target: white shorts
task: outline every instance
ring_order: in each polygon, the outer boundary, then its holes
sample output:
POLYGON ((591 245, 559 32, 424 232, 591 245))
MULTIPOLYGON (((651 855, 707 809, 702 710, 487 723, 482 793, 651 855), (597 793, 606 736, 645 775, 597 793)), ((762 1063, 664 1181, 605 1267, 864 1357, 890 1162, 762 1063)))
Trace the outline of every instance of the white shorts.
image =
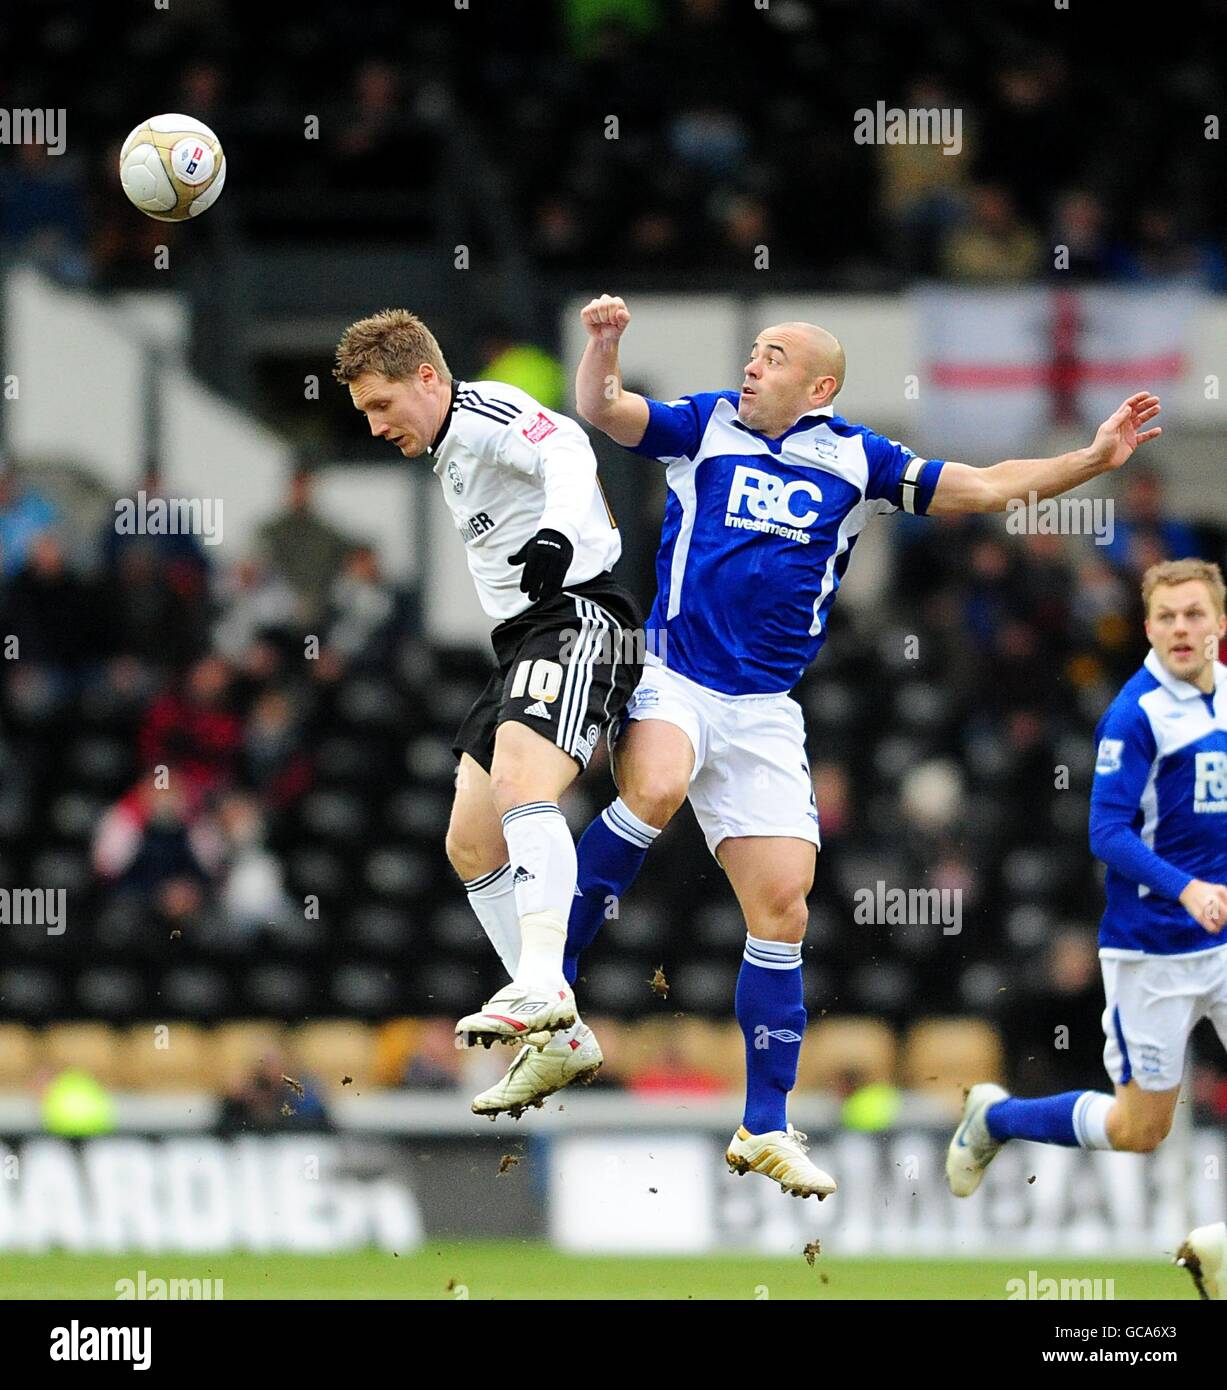
POLYGON ((1227 946, 1190 955, 1130 957, 1101 957, 1106 1003, 1102 1021, 1105 1034, 1104 1064, 1114 1084, 1126 1084, 1131 1078, 1145 1091, 1166 1091, 1181 1085, 1187 1043, 1194 1026, 1204 1017, 1210 1018, 1221 1040, 1227 1047, 1227 946))
POLYGON ((800 705, 786 694, 731 696, 713 692, 660 665, 647 665, 626 709, 628 720, 658 719, 676 725, 689 737, 695 756, 688 797, 712 855, 725 838, 762 836, 798 838, 820 846, 818 818, 805 745, 804 721, 800 705))

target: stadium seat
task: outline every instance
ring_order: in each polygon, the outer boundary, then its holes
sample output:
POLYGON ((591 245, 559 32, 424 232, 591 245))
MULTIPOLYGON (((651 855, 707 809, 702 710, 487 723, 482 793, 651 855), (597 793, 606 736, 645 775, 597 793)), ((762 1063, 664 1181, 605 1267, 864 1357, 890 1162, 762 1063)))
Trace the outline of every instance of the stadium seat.
POLYGON ((932 1093, 956 1115, 961 1109, 965 1090, 980 1081, 1003 1081, 1003 1046, 999 1035, 992 1025, 982 1020, 957 1018, 928 1018, 915 1023, 908 1031, 904 1045, 902 1076, 907 1087, 932 1093))
POLYGON ((745 1073, 745 1041, 739 1025, 731 1020, 719 1022, 704 1018, 687 1017, 673 1020, 675 1040, 683 1063, 695 1069, 722 1078, 729 1089, 737 1089, 743 1084, 745 1073))
POLYGON ((399 955, 408 949, 417 931, 417 916, 399 908, 378 902, 367 902, 347 913, 345 920, 345 937, 357 946, 386 956, 399 955))
POLYGON ((59 1023, 47 1026, 43 1035, 43 1058, 48 1067, 55 1073, 71 1068, 80 1068, 105 1085, 117 1085, 121 1076, 119 1035, 109 1025, 98 1023, 59 1023))
POLYGON ((897 1062, 897 1040, 889 1024, 879 1018, 826 1016, 809 1025, 802 1047, 798 1070, 797 1090, 844 1091, 850 1088, 874 1082, 894 1082, 897 1062))
POLYGON ((0 1090, 27 1089, 35 1083, 41 1050, 41 1040, 35 1030, 18 1023, 0 1023, 0 1090))
POLYGON ((411 1018, 393 1018, 375 1026, 371 1039, 370 1075, 373 1084, 386 1087, 394 1087, 398 1084, 417 1045, 418 1021, 411 1018))
POLYGON ((383 846, 370 851, 364 869, 365 883, 373 892, 391 898, 402 899, 414 897, 424 892, 430 885, 433 877, 429 860, 423 853, 396 846, 383 846))
POLYGON ((330 1007, 340 1013, 375 1017, 388 1012, 396 1003, 399 986, 396 976, 386 966, 369 962, 352 961, 338 968, 332 975, 329 991, 330 1007))
POLYGON ((217 1086, 219 1079, 212 1039, 205 1029, 187 1022, 173 1021, 167 1023, 145 1022, 128 1027, 118 1038, 120 1077, 120 1084, 134 1089, 175 1091, 212 1090, 217 1086))
POLYGON ((145 1002, 146 988, 143 975, 136 970, 112 966, 99 966, 82 971, 77 978, 75 988, 77 1001, 84 1013, 107 1018, 112 1022, 138 1016, 145 1002))
POLYGON ((374 1065, 376 1057, 376 1033, 370 1025, 357 1020, 331 1020, 303 1024, 292 1032, 289 1042, 291 1065, 309 1073, 328 1089, 340 1089, 346 1076, 360 1088, 374 1086, 374 1065))

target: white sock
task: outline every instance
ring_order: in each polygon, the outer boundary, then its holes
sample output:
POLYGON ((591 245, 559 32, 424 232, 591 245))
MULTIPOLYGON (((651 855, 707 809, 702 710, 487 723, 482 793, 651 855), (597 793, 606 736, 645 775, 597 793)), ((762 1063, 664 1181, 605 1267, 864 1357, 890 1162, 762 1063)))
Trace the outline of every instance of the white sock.
POLYGON ((483 929, 497 953, 510 978, 514 976, 520 953, 520 936, 519 917, 513 889, 511 867, 508 863, 493 871, 464 883, 469 902, 483 929))
POLYGON ((577 878, 577 859, 575 845, 569 827, 556 803, 541 801, 515 806, 503 816, 502 826, 510 857, 515 898, 519 916, 521 951, 515 978, 518 985, 544 989, 564 987, 563 956, 569 915, 577 878))
POLYGON ((1074 1132, 1080 1147, 1090 1150, 1111 1150, 1113 1146, 1108 1137, 1106 1129, 1107 1116, 1115 1101, 1115 1096, 1107 1094, 1087 1091, 1075 1103, 1072 1117, 1074 1132))

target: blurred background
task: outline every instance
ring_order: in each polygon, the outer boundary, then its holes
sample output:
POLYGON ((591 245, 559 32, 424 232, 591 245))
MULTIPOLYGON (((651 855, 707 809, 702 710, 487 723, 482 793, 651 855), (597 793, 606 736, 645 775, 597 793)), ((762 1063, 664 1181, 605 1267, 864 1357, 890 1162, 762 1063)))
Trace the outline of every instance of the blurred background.
MULTIPOLYGON (((1202 0, 1145 55, 1088 15, 1022 4, 668 0, 255 6, 200 0, 126 11, 39 0, 0 14, 0 107, 64 111, 66 146, 0 145, 0 884, 65 893, 65 930, 12 920, 0 926, 0 1137, 27 1158, 18 1184, 0 1183, 0 1249, 106 1248, 219 1239, 215 1202, 234 1212, 223 1247, 330 1248, 446 1236, 546 1235, 575 1249, 782 1249, 815 1223, 861 1251, 1156 1250, 1188 1215, 1222 1218, 1221 1185, 1195 1181, 1227 1118, 1227 1066, 1214 1036, 1198 1034, 1184 1147, 1146 1163, 1048 1151, 991 1170, 1009 1199, 952 1212, 940 1156, 965 1084, 993 1076, 1026 1095, 1104 1083, 1096 934, 1102 890, 1085 831, 1095 721, 1146 652, 1137 588, 1147 564, 1189 554, 1227 561, 1220 374, 1227 359, 1227 215, 1219 138, 1227 3, 1202 0), (806 951, 807 1038, 797 1112, 849 1189, 818 1218, 718 1172, 744 1075, 731 1004, 744 927, 729 888, 684 809, 585 962, 581 1001, 609 1059, 594 1089, 493 1133, 467 1107, 510 1057, 452 1049, 451 1022, 498 985, 498 967, 442 853, 454 769, 449 740, 492 666, 483 620, 430 468, 375 445, 329 370, 344 325, 384 305, 410 306, 433 327, 458 378, 499 377, 569 410, 582 302, 601 291, 625 295, 634 318, 623 349, 628 384, 659 397, 734 386, 757 328, 788 317, 819 321, 845 341, 850 367, 838 410, 929 455, 982 464, 1074 448, 1135 388, 1163 396, 1165 435, 1097 495, 1107 528, 888 517, 860 541, 823 653, 800 686, 823 838, 806 951), (116 154, 133 125, 168 110, 211 124, 227 153, 226 191, 199 222, 171 226, 142 217, 121 195, 116 154), (266 1232, 238 1194, 232 1147, 260 1137, 328 1156, 333 1224, 305 1232, 298 1215, 266 1232), (960 890, 962 927, 856 922, 856 893, 875 886, 960 890), (958 111, 960 145, 857 143, 856 113, 877 106, 958 111), (40 1177, 47 1130, 71 1144, 61 1182, 147 1187, 144 1215, 114 1216, 40 1177), (124 499, 146 519, 158 499, 194 499, 217 524, 185 536, 119 525, 124 499), (674 1200, 649 1205, 644 1153, 671 1144, 674 1200), (176 1163, 205 1185, 190 1212, 166 1195, 176 1163), (885 1184, 918 1198, 900 1224, 871 1199, 885 1184), (608 1211, 585 1184, 595 1169, 621 1193, 608 1211), (526 1164, 489 1185, 509 1142, 526 1164), (1151 1201, 1116 1200, 1143 1171, 1151 1201), (336 1215, 360 1189, 363 1219, 336 1215)), ((594 439, 625 545, 620 576, 648 603, 665 489, 660 469, 594 439)), ((614 793, 603 762, 567 796, 576 834, 614 793)), ((296 1182, 271 1156, 261 1183, 296 1182)))

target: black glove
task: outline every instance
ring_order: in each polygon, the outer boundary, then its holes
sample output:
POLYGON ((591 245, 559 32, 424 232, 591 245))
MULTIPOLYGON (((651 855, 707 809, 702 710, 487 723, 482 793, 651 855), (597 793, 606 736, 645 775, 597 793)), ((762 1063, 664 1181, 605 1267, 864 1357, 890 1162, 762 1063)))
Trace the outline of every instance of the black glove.
POLYGON ((573 544, 561 533, 547 528, 539 531, 514 554, 509 557, 509 565, 524 565, 520 587, 533 603, 556 596, 561 591, 574 554, 573 544))

